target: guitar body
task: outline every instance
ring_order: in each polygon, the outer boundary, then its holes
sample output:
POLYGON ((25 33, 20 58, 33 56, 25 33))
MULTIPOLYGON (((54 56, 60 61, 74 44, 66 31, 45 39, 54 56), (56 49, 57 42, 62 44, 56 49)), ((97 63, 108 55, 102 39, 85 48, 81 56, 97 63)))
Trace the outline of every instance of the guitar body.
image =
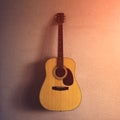
POLYGON ((61 111, 72 110, 79 106, 79 105, 81 101, 81 92, 77 82, 75 78, 75 63, 72 59, 68 58, 63 58, 64 65, 66 69, 66 76, 60 79, 56 77, 55 72, 54 72, 56 68, 57 58, 50 58, 46 63, 45 70, 46 68, 46 77, 41 89, 40 92, 39 98, 42 105, 42 106, 48 110, 61 111), (73 82, 69 82, 70 81, 71 81, 73 82), (67 83, 68 81, 68 84, 65 83, 67 83))

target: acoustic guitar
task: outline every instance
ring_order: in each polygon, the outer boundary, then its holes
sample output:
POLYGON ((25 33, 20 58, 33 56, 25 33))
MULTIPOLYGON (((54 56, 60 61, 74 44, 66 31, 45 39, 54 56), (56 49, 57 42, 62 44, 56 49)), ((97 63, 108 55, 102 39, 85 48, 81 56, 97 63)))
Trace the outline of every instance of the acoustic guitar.
POLYGON ((46 72, 46 76, 43 84, 40 91, 39 99, 41 104, 45 109, 55 111, 63 111, 72 110, 76 108, 80 105, 81 99, 81 92, 78 84, 75 78, 75 63, 71 58, 67 58, 63 56, 63 29, 64 17, 64 13, 57 13, 55 17, 58 25, 58 55, 56 58, 52 58, 48 59, 45 65, 46 72))

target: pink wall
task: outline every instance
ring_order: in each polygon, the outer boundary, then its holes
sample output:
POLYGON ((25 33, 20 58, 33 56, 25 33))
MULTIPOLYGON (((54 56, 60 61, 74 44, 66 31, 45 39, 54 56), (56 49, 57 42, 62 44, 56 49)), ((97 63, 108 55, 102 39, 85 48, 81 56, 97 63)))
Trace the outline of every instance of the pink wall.
POLYGON ((1 81, 0 88, 0 96, 1 120, 53 120, 74 120, 120 120, 120 1, 118 0, 27 0, 18 0, 20 1, 12 0, 7 0, 0 3, 1 8, 0 13, 1 14, 0 21, 1 30, 0 34, 0 51, 1 65, 0 69, 1 73, 0 77, 1 81), (37 100, 36 100, 41 82, 44 78, 44 59, 58 55, 57 54, 57 26, 52 22, 54 14, 58 12, 65 12, 66 18, 64 25, 64 46, 65 56, 73 58, 76 62, 76 77, 79 84, 81 88, 82 92, 83 99, 80 107, 73 111, 67 112, 53 112, 45 111, 39 108, 39 104, 37 100))

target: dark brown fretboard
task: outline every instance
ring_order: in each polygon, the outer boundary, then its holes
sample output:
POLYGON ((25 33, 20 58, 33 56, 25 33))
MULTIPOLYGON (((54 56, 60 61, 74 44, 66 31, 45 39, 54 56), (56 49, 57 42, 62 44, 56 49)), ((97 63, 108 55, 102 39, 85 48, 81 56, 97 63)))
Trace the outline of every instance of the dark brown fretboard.
POLYGON ((63 67, 63 24, 58 24, 58 54, 57 63, 57 67, 63 67))

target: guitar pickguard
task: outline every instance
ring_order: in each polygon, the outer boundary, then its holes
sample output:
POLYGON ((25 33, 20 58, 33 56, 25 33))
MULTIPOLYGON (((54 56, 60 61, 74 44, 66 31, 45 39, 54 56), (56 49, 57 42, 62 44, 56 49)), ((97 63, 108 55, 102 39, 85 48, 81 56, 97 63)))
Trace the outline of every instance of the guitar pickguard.
POLYGON ((73 76, 71 71, 69 71, 71 70, 67 68, 67 74, 65 78, 63 80, 64 85, 65 85, 69 86, 73 84, 73 76))

